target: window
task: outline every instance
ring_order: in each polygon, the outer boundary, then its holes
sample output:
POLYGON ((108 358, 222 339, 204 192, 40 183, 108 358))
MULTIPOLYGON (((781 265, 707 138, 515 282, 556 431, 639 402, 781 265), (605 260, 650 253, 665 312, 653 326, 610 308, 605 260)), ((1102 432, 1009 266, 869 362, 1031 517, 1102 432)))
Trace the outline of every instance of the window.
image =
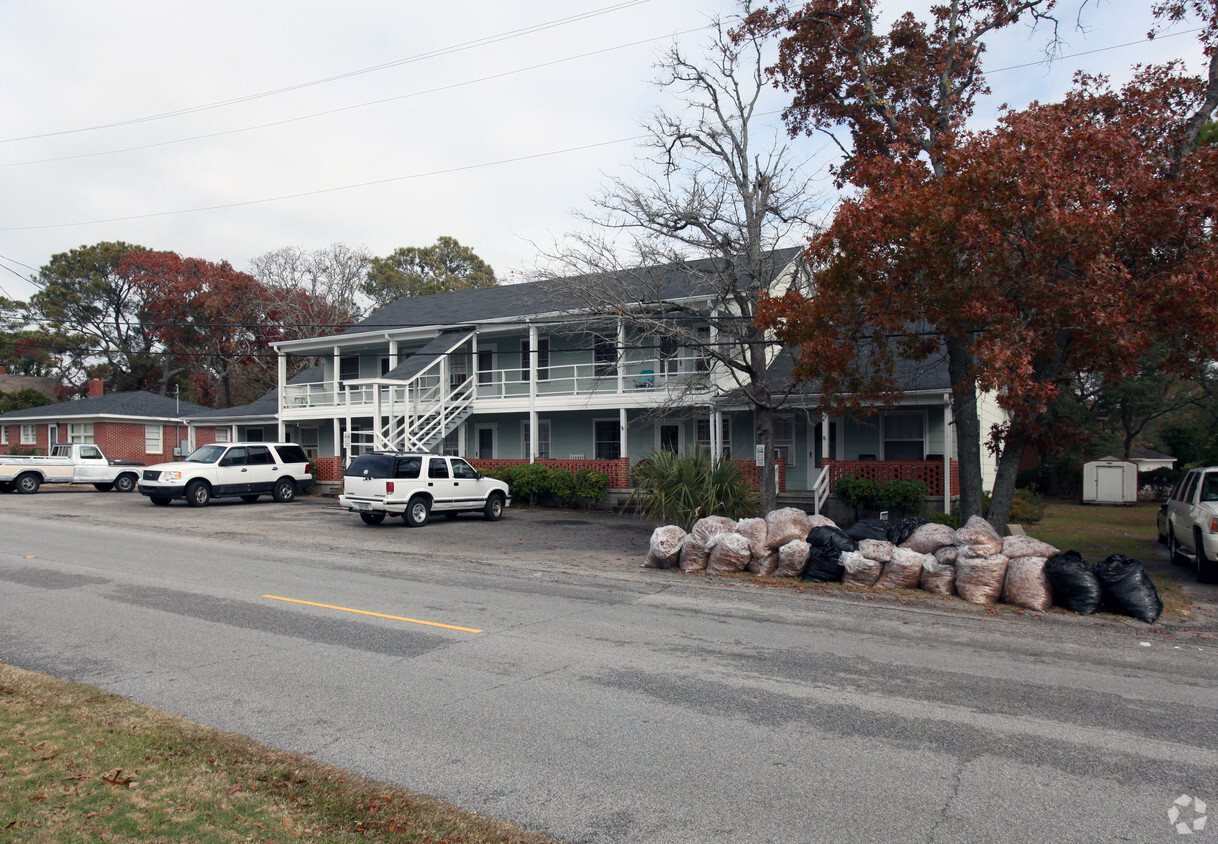
POLYGON ((796 465, 797 452, 794 446, 794 420, 790 417, 773 417, 773 433, 775 458, 783 458, 788 468, 796 465))
POLYGON ((420 475, 422 463, 422 458, 417 456, 398 458, 395 470, 394 477, 401 479, 418 479, 420 475))
MULTIPOLYGON (((548 381, 550 377, 549 371, 550 357, 550 343, 549 338, 538 338, 538 344, 536 365, 538 381, 548 381)), ((521 340, 521 365, 520 380, 525 381, 529 380, 530 354, 529 340, 521 340)))
POLYGON ((466 352, 455 352, 449 356, 449 366, 450 388, 456 388, 466 381, 468 377, 469 367, 469 354, 466 352))
POLYGON ((79 456, 81 459, 102 460, 104 458, 101 452, 97 447, 85 445, 79 449, 79 456))
POLYGON ((606 337, 597 334, 593 339, 594 372, 596 376, 607 376, 616 374, 617 352, 615 342, 606 337))
POLYGON ((620 459, 621 455, 621 446, 619 432, 619 422, 615 419, 610 420, 594 420, 594 437, 595 459, 608 460, 620 459))
POLYGON ((298 443, 302 448, 306 456, 312 458, 318 457, 319 453, 319 429, 315 427, 301 427, 298 433, 298 443))
POLYGON ((453 459, 452 466, 453 477, 459 479, 478 480, 479 474, 472 466, 462 459, 453 459))
POLYGON ((34 445, 37 443, 36 430, 36 425, 22 424, 21 427, 20 441, 21 445, 34 445))
POLYGON ((431 458, 428 470, 428 477, 434 479, 445 479, 450 478, 447 458, 431 458))
MULTIPOLYGON (((710 434, 711 430, 711 423, 709 418, 701 418, 696 421, 696 446, 710 450, 711 446, 710 434)), ((721 455, 730 458, 732 454, 731 431, 731 418, 724 415, 721 419, 721 455)))
POLYGON ((699 326, 695 328, 696 344, 692 351, 695 362, 695 370, 699 373, 708 373, 710 369, 709 351, 711 343, 711 334, 709 326, 699 326))
POLYGON ((886 413, 883 418, 883 451, 885 460, 909 460, 918 461, 923 460, 925 452, 925 415, 920 413, 886 413))
POLYGON ((259 427, 247 428, 245 436, 246 441, 255 442, 261 442, 265 440, 264 430, 259 427))
POLYGON ((379 371, 382 376, 386 375, 390 370, 390 358, 387 356, 379 358, 379 371))
POLYGON ((221 460, 219 465, 228 466, 244 466, 248 465, 248 456, 246 447, 235 447, 229 449, 221 460))
POLYGON ((93 423, 70 423, 68 426, 68 443, 90 443, 94 442, 93 423))
POLYGON ((218 443, 230 441, 230 429, 226 427, 215 428, 215 436, 214 441, 218 443))
POLYGON ((458 428, 446 436, 442 442, 441 453, 447 456, 459 456, 460 452, 460 429, 458 428))
POLYGON ((265 446, 252 446, 247 449, 248 465, 272 465, 276 462, 269 448, 265 446))
POLYGON ((161 454, 163 451, 163 432, 162 425, 145 425, 145 454, 161 454))
POLYGON ((679 349, 675 340, 667 336, 660 339, 657 352, 659 363, 659 371, 666 376, 673 376, 678 375, 680 370, 679 349))
POLYGON ((343 382, 360 378, 360 360, 358 356, 345 356, 340 358, 340 365, 339 380, 343 382))
MULTIPOLYGON (((538 419, 538 441, 536 459, 549 459, 551 455, 551 425, 549 419, 538 419)), ((529 449, 530 443, 530 424, 528 420, 521 422, 521 431, 522 443, 521 454, 527 459, 530 453, 529 449)))

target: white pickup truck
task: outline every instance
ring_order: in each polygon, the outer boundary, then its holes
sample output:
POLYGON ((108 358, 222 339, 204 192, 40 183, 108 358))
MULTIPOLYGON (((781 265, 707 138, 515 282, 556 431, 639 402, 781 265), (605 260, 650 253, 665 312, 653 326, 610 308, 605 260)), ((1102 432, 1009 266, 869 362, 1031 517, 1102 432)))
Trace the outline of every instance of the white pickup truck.
POLYGON ((52 445, 50 456, 20 456, 0 455, 0 492, 16 491, 25 494, 35 494, 43 483, 92 484, 100 491, 116 490, 120 492, 130 492, 134 490, 139 479, 138 467, 145 465, 135 460, 108 459, 98 446, 91 444, 61 444, 52 445))

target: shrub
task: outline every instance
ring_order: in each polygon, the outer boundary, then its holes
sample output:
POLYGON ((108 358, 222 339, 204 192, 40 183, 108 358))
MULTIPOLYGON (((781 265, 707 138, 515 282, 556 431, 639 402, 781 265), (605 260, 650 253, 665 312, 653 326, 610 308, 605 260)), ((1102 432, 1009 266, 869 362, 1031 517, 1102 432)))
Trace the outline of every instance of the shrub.
POLYGON ((1031 524, 1041 521, 1044 516, 1045 505, 1042 497, 1032 490, 1017 488, 1014 492, 1009 517, 1009 521, 1019 524, 1031 524))
POLYGON ((554 497, 560 506, 571 506, 575 500, 575 476, 572 471, 556 467, 549 467, 548 476, 548 493, 554 497))
POLYGON ((883 508, 908 515, 920 515, 924 507, 925 499, 929 493, 929 489, 923 482, 915 480, 900 480, 887 483, 879 488, 879 500, 883 508))
POLYGON ((602 471, 585 468, 581 468, 573 476, 574 481, 573 498, 575 503, 584 507, 589 507, 593 506, 602 500, 608 492, 610 481, 609 475, 602 471))
POLYGON ((927 519, 933 523, 946 525, 954 529, 958 529, 960 525, 958 516, 952 513, 938 512, 932 512, 927 515, 927 519))
POLYGON ((860 516, 860 507, 877 499, 880 492, 880 487, 874 480, 847 476, 837 480, 833 487, 833 494, 845 503, 854 507, 856 521, 860 516))
POLYGON ((635 488, 625 506, 635 508, 652 521, 661 524, 676 524, 688 531, 698 519, 711 515, 720 515, 736 519, 755 513, 758 506, 757 494, 745 481, 739 469, 730 460, 713 459, 707 449, 700 447, 679 454, 663 449, 653 452, 634 467, 635 488))

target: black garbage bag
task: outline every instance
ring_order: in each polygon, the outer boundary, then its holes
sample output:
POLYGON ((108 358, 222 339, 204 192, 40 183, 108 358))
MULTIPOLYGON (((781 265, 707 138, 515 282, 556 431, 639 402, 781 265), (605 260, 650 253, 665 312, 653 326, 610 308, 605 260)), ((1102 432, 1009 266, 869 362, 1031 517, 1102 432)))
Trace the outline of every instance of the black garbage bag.
POLYGON ((1067 551, 1048 558, 1044 567, 1044 573, 1050 584, 1054 604, 1070 611, 1081 614, 1092 614, 1099 609, 1102 599, 1102 592, 1095 570, 1083 560, 1082 556, 1076 551, 1067 551))
POLYGON ((887 530, 887 541, 899 546, 907 540, 920 527, 930 521, 926 518, 917 516, 908 516, 897 522, 889 524, 887 530))
POLYGON ((878 519, 864 519, 858 521, 845 532, 856 541, 864 539, 874 539, 888 542, 888 522, 878 519))
POLYGON ((822 582, 840 582, 844 574, 844 568, 840 561, 841 553, 858 550, 858 543, 845 532, 833 526, 820 526, 810 530, 806 540, 810 548, 808 562, 802 574, 803 581, 822 582))
POLYGON ((1146 572, 1141 561, 1118 554, 1113 554, 1096 565, 1094 570, 1100 584, 1105 610, 1117 614, 1130 616, 1153 625, 1163 611, 1163 604, 1155 586, 1146 572))

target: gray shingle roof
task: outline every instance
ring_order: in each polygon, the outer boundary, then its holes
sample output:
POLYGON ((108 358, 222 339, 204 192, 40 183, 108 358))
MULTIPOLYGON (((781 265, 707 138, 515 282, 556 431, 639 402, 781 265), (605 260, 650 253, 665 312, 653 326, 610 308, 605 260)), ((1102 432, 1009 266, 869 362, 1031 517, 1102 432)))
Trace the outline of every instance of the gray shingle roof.
MULTIPOLYGON (((182 415, 188 419, 195 422, 211 421, 218 423, 247 419, 274 419, 278 413, 277 388, 269 391, 254 401, 246 405, 220 409, 199 408, 200 411, 182 415)), ((313 382, 321 380, 325 369, 319 365, 305 369, 288 380, 288 384, 313 382)))
POLYGON ((0 420, 24 421, 28 422, 45 420, 52 421, 70 418, 103 417, 117 416, 152 419, 179 419, 196 412, 207 410, 200 405, 143 391, 130 391, 104 394, 40 407, 22 409, 0 414, 0 420))
MULTIPOLYGON (((399 299, 373 313, 344 333, 357 333, 378 329, 457 325, 581 309, 582 304, 568 292, 573 282, 583 279, 622 287, 624 298, 647 302, 713 295, 714 290, 706 280, 712 269, 723 263, 715 258, 687 263, 638 268, 602 277, 578 277, 529 282, 399 299)), ((774 274, 779 273, 802 251, 802 247, 791 247, 772 251, 774 274)))

